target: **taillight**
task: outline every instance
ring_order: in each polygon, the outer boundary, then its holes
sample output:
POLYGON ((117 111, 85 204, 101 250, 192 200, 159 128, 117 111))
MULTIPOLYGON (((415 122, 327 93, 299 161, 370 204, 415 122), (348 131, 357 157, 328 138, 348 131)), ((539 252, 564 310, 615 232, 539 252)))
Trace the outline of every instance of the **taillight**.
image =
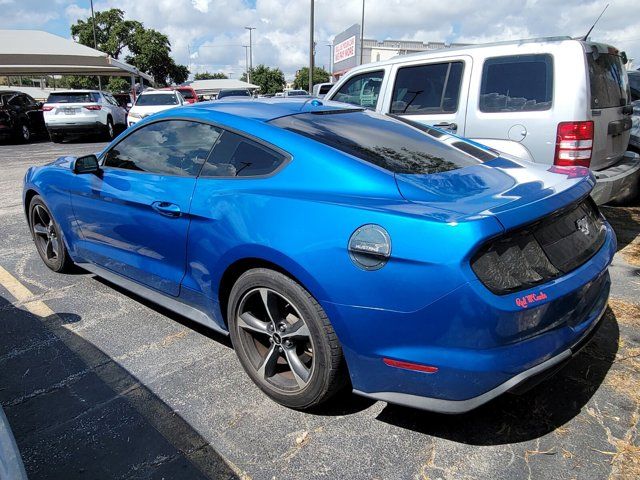
POLYGON ((52 111, 54 107, 52 106, 44 105, 42 108, 43 111, 52 111))
POLYGON ((88 105, 84 106, 85 109, 94 111, 99 110, 101 110, 101 106, 99 105, 88 105))
POLYGON ((589 167, 592 154, 594 131, 594 125, 592 121, 583 121, 581 122, 562 122, 558 124, 557 131, 556 146, 554 164, 561 166, 582 166, 589 167))

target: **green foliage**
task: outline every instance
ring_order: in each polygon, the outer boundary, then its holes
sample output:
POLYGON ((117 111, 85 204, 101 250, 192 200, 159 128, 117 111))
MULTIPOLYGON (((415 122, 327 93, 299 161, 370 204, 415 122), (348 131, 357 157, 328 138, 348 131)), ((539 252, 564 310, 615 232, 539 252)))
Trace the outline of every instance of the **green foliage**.
POLYGON ((98 89, 98 82, 97 77, 91 76, 84 76, 68 75, 63 77, 55 83, 57 88, 78 89, 98 89))
POLYGON ((194 80, 199 80, 220 79, 228 79, 229 77, 225 74, 221 72, 212 73, 208 72, 199 72, 201 73, 196 73, 194 77, 194 80))
POLYGON ((114 93, 124 92, 128 92, 131 90, 131 86, 130 79, 123 77, 110 77, 108 82, 106 86, 106 89, 114 93))
MULTIPOLYGON (((304 67, 297 71, 294 81, 294 88, 307 90, 309 86, 309 67, 304 67)), ((313 84, 325 83, 330 81, 330 75, 327 71, 320 67, 314 67, 313 74, 313 84)))
MULTIPOLYGON (((252 84, 260 86, 260 93, 267 94, 273 94, 282 91, 285 84, 285 80, 283 72, 278 68, 270 68, 262 64, 250 70, 250 76, 252 84)), ((246 82, 247 78, 246 73, 242 75, 241 80, 246 82)))
MULTIPOLYGON (((124 60, 152 76, 158 84, 165 85, 171 82, 178 84, 187 80, 189 71, 186 66, 176 64, 171 57, 171 45, 167 36, 153 29, 145 28, 141 22, 124 19, 124 12, 119 9, 112 9, 102 12, 95 12, 97 48, 118 60, 125 49, 131 53, 124 60)), ((91 18, 79 21, 71 27, 72 36, 80 43, 93 47, 93 27, 91 18)))

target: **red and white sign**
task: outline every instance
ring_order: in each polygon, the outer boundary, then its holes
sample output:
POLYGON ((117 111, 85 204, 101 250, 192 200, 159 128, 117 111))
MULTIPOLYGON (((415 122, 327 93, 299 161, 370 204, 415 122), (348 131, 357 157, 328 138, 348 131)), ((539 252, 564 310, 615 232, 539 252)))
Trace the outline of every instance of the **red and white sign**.
POLYGON ((356 44, 356 39, 355 35, 335 45, 334 50, 334 64, 345 60, 355 56, 356 44))

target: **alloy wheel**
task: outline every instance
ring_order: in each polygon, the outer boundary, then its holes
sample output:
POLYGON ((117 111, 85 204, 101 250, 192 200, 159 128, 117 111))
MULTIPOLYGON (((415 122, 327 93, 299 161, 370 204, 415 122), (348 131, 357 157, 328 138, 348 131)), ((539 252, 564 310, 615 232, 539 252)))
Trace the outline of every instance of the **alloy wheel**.
POLYGON ((260 287, 246 292, 239 303, 236 315, 236 322, 242 347, 247 354, 252 365, 260 380, 267 383, 272 387, 284 393, 296 393, 306 387, 312 375, 315 364, 313 342, 308 326, 300 312, 293 302, 280 293, 270 288, 260 287))
POLYGON ((28 127, 28 126, 23 124, 21 128, 21 134, 24 141, 28 141, 30 138, 30 131, 28 127))
POLYGON ((54 261, 58 259, 60 255, 60 241, 57 235, 55 225, 48 211, 41 205, 37 205, 33 208, 32 219, 32 227, 36 243, 39 249, 47 260, 54 261))
POLYGON ((114 136, 114 128, 113 123, 109 121, 110 122, 107 122, 108 135, 111 140, 114 136))

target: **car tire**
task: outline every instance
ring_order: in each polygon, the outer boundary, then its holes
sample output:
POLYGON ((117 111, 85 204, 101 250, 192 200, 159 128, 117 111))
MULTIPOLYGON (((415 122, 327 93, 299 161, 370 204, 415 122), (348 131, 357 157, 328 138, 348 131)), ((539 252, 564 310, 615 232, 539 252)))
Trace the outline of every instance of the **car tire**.
POLYGON ((65 137, 61 134, 57 133, 50 133, 49 136, 50 136, 50 140, 54 143, 59 143, 63 142, 64 138, 65 137))
POLYGON ((29 125, 26 123, 22 123, 19 125, 18 134, 18 140, 23 143, 28 143, 31 139, 32 134, 29 125))
POLYGON ((67 251, 61 230, 50 211, 39 195, 35 195, 31 200, 29 207, 29 225, 32 236, 38 252, 46 266, 55 272, 62 273, 70 271, 73 267, 73 263, 67 251))
POLYGON ((291 278, 279 272, 262 267, 248 271, 241 275, 230 292, 227 315, 231 339, 241 364, 254 383, 273 400, 287 407, 304 410, 324 403, 343 388, 348 382, 348 375, 340 343, 324 310, 308 291, 291 278))
POLYGON ((115 137, 115 129, 113 121, 110 115, 107 119, 107 124, 105 128, 105 138, 108 142, 109 141, 113 140, 115 137))

